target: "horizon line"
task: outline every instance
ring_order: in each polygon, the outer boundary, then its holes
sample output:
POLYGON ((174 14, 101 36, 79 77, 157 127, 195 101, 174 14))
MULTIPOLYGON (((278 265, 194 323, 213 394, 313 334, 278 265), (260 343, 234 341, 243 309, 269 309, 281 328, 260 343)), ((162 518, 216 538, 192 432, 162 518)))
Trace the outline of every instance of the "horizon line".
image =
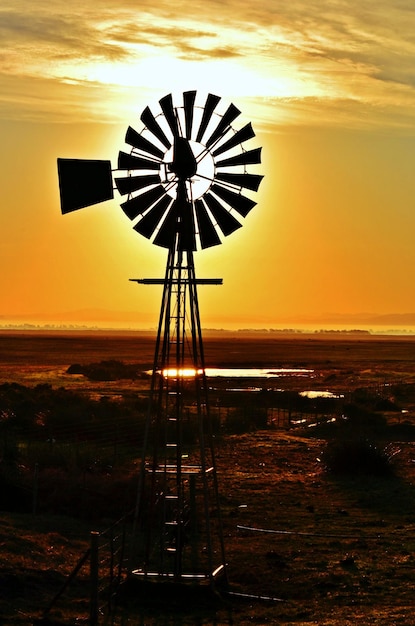
MULTIPOLYGON (((210 333, 226 333, 235 334, 239 333, 266 334, 338 334, 381 335, 410 335, 415 334, 415 326, 403 328, 401 325, 394 325, 380 329, 352 327, 354 328, 346 328, 340 323, 338 328, 333 328, 333 325, 328 324, 301 328, 288 326, 283 328, 269 327, 243 327, 237 328, 215 327, 203 327, 201 332, 210 333)), ((14 323, 0 324, 0 332, 4 331, 63 332, 88 332, 93 333, 97 332, 118 333, 148 333, 157 334, 157 327, 152 327, 103 326, 97 325, 75 324, 58 324, 48 323, 42 324, 30 323, 12 324, 14 323)), ((299 325, 306 326, 304 323, 299 325)), ((354 326, 350 324, 347 326, 354 326)))

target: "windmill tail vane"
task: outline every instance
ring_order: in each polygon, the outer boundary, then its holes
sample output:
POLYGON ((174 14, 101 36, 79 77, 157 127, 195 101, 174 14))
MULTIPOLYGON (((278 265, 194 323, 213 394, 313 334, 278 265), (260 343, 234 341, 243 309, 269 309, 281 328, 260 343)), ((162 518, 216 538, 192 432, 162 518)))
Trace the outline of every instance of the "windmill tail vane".
POLYGON ((213 585, 220 576, 226 581, 226 564, 211 413, 208 392, 197 289, 198 285, 221 285, 222 278, 196 278, 193 252, 221 244, 225 238, 241 227, 244 219, 256 204, 249 194, 258 190, 263 176, 248 171, 248 167, 261 164, 261 148, 246 149, 246 143, 256 137, 251 124, 235 129, 233 125, 241 111, 232 104, 220 110, 221 97, 210 94, 200 104, 196 91, 183 92, 180 103, 175 105, 171 93, 159 100, 160 111, 155 115, 147 106, 140 117, 143 127, 140 132, 129 126, 124 139, 130 151, 119 151, 117 168, 113 171, 109 160, 57 159, 62 214, 112 199, 115 189, 126 198, 121 204, 122 211, 132 222, 134 230, 155 244, 168 249, 164 278, 129 279, 142 284, 157 284, 163 287, 151 382, 136 508, 136 519, 129 569, 138 579, 183 582, 207 582, 213 585))

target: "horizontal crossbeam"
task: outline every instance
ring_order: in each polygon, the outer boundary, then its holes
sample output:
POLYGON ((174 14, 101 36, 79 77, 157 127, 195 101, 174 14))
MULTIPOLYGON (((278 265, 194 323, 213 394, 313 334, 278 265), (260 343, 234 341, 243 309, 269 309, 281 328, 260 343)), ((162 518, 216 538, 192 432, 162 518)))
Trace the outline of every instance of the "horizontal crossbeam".
MULTIPOLYGON (((209 285, 223 285, 223 278, 199 279, 200 278, 195 279, 181 278, 180 280, 175 278, 171 281, 173 285, 174 284, 186 284, 209 285)), ((148 285, 164 285, 167 279, 159 278, 137 279, 131 278, 130 281, 148 285)))

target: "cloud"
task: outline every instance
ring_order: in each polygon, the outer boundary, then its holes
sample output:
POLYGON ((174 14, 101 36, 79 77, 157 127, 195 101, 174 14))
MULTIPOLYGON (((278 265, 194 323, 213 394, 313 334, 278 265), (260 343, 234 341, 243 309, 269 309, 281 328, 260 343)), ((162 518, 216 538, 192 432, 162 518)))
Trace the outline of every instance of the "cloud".
POLYGON ((144 42, 148 43, 152 41, 156 44, 162 43, 168 44, 177 40, 193 40, 201 37, 216 38, 217 34, 207 29, 203 30, 194 28, 189 28, 179 27, 175 24, 159 26, 145 26, 137 27, 137 24, 132 22, 126 22, 111 29, 111 35, 114 39, 124 43, 135 44, 144 42))
MULTIPOLYGON (((351 0, 292 0, 287 3, 271 0, 263 4, 253 0, 178 0, 173 7, 170 0, 141 0, 138 11, 136 0, 118 0, 116 5, 108 0, 82 1, 51 0, 47 3, 34 3, 28 0, 5 0, 0 11, 0 36, 3 41, 0 79, 6 87, 5 74, 39 79, 39 86, 45 77, 61 81, 88 84, 98 82, 116 87, 118 77, 134 76, 134 69, 147 59, 156 59, 164 55, 179 62, 200 63, 201 76, 210 63, 223 62, 223 71, 228 73, 232 61, 237 64, 245 82, 251 81, 254 97, 297 98, 303 95, 305 107, 315 97, 323 106, 350 101, 350 111, 356 111, 355 101, 374 110, 390 107, 391 124, 398 113, 404 119, 412 119, 410 109, 415 110, 415 74, 413 68, 415 41, 413 30, 415 11, 410 1, 367 0, 364 4, 351 0), (254 82, 255 74, 262 79, 254 82), (266 84, 266 93, 260 90, 266 84)), ((216 65, 209 75, 220 72, 221 66, 216 65)), ((143 73, 143 88, 148 77, 143 73)), ((388 115, 384 113, 381 117, 383 124, 388 115)), ((182 73, 190 68, 183 66, 182 73)))
POLYGON ((170 50, 180 58, 199 60, 206 58, 225 59, 241 56, 240 50, 232 46, 215 45, 219 36, 210 29, 185 28, 175 24, 149 27, 144 25, 138 29, 136 24, 126 23, 117 26, 111 30, 111 37, 120 43, 137 45, 144 44, 158 47, 163 46, 170 50))
POLYGON ((70 58, 82 59, 86 57, 105 58, 115 61, 126 57, 127 53, 122 47, 104 39, 101 32, 92 24, 75 16, 59 15, 29 14, 24 16, 10 11, 0 11, 0 36, 3 42, 3 53, 7 58, 16 60, 15 71, 20 63, 33 65, 70 58))

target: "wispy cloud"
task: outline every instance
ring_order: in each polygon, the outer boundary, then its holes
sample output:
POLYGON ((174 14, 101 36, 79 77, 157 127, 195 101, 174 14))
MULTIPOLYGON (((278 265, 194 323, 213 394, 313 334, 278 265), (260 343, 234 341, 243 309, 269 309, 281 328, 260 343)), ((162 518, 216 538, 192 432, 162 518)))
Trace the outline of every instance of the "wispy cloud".
MULTIPOLYGON (((117 84, 117 71, 111 71, 109 66, 117 67, 121 85, 123 74, 133 76, 133 68, 151 59, 162 57, 193 65, 194 74, 209 76, 209 63, 216 62, 213 74, 223 70, 222 84, 226 84, 226 74, 238 67, 238 77, 245 74, 245 96, 274 98, 282 109, 290 97, 295 109, 299 98, 304 97, 304 108, 316 99, 322 104, 349 102, 351 116, 364 104, 379 113, 383 124, 387 117, 386 108, 395 124, 397 114, 404 125, 415 120, 415 71, 415 6, 409 1, 368 0, 361 4, 350 0, 293 0, 286 4, 273 0, 263 4, 252 0, 195 0, 191 3, 179 1, 172 6, 170 0, 141 0, 139 10, 134 0, 119 0, 115 5, 107 0, 87 2, 56 0, 34 4, 26 0, 6 1, 0 10, 0 35, 2 43, 1 73, 4 87, 8 85, 5 75, 64 82, 117 84)), ((142 88, 147 87, 148 75, 141 71, 142 88)), ((132 86, 136 89, 138 78, 136 74, 132 86)), ((332 104, 326 111, 332 116, 332 104)))

